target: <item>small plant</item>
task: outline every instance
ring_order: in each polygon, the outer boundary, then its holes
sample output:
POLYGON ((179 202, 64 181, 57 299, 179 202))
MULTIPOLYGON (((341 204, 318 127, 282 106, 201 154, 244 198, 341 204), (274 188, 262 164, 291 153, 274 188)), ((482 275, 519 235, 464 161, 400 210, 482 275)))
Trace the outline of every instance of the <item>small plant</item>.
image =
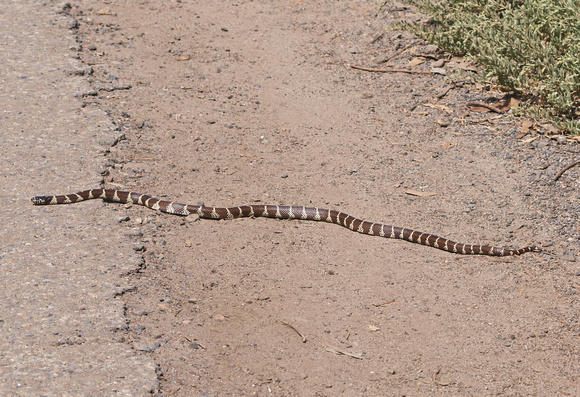
POLYGON ((416 6, 431 17, 434 23, 423 25, 400 23, 395 28, 410 31, 451 53, 471 57, 485 70, 482 77, 485 81, 491 81, 505 90, 511 91, 529 99, 520 111, 527 115, 551 119, 563 130, 580 135, 580 115, 578 107, 580 103, 580 0, 445 0, 435 3, 428 1, 402 0, 408 4, 416 6))

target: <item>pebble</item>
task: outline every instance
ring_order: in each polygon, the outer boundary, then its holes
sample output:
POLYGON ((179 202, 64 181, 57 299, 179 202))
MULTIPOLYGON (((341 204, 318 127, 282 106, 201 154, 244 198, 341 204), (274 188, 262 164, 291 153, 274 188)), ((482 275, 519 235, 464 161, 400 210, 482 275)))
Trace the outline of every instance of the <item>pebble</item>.
POLYGON ((65 18, 59 22, 59 27, 67 29, 75 29, 79 27, 79 23, 77 19, 70 17, 66 17, 68 18, 65 18))
POLYGON ((567 250, 566 252, 565 250, 561 258, 561 259, 566 260, 571 262, 575 262, 576 260, 575 255, 575 251, 571 250, 567 250))
POLYGON ((92 75, 94 71, 92 67, 90 66, 83 68, 75 68, 69 71, 70 76, 71 75, 82 76, 87 76, 92 75))
POLYGON ((63 14, 68 15, 70 12, 72 8, 71 4, 68 2, 64 2, 66 3, 62 3, 55 6, 55 12, 58 14, 63 14))
POLYGON ((145 345, 140 343, 134 343, 134 346, 135 350, 146 352, 153 352, 154 350, 154 348, 150 346, 145 345))
POLYGON ((95 90, 89 90, 77 93, 76 93, 73 95, 77 98, 81 98, 89 96, 97 96, 98 94, 99 93, 95 90))

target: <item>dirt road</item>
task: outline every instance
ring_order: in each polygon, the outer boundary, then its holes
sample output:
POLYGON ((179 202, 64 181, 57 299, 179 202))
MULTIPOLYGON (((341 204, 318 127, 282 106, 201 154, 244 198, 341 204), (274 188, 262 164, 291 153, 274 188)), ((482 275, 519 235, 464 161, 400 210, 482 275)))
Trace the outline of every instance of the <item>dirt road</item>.
MULTIPOLYGON (((351 65, 430 72, 441 53, 409 34, 385 30, 396 20, 422 18, 412 10, 394 2, 375 18, 375 3, 318 1, 157 2, 129 1, 76 1, 64 14, 50 15, 55 2, 35 9, 64 24, 49 37, 70 49, 66 59, 53 50, 55 66, 43 61, 13 62, 14 88, 2 92, 21 92, 5 122, 13 131, 3 150, 8 156, 4 191, 10 203, 2 232, 9 240, 1 259, 6 284, 3 327, 11 331, 4 343, 3 381, 16 390, 20 381, 36 374, 29 387, 60 388, 57 375, 41 365, 27 377, 14 362, 41 362, 49 356, 63 370, 71 365, 68 357, 54 354, 75 350, 76 374, 99 361, 90 387, 111 392, 110 377, 127 383, 126 394, 197 395, 533 395, 578 394, 580 318, 578 252, 579 169, 571 169, 557 182, 551 181, 558 170, 579 155, 577 144, 548 138, 542 127, 521 138, 520 120, 467 110, 464 104, 502 96, 459 77, 448 63, 428 74, 374 73, 353 69, 351 65), (305 205, 336 209, 367 220, 414 228, 464 242, 516 247, 535 242, 552 251, 504 259, 456 255, 408 242, 361 235, 335 225, 314 222, 259 219, 216 221, 174 217, 140 207, 96 202, 57 207, 30 207, 27 197, 40 193, 67 193, 99 186, 100 179, 106 187, 136 191, 182 202, 224 206, 260 203, 305 205), (35 110, 21 114, 28 82, 39 92, 35 110), (125 359, 113 365, 99 356, 118 357, 97 344, 101 343, 125 359), (131 381, 137 373, 145 379, 141 390, 131 381), (31 341, 49 349, 38 357, 31 341), (69 43, 69 30, 76 34, 77 43, 69 43), (22 174, 31 175, 22 187, 22 174)), ((35 42, 37 36, 15 38, 12 42, 35 42)))

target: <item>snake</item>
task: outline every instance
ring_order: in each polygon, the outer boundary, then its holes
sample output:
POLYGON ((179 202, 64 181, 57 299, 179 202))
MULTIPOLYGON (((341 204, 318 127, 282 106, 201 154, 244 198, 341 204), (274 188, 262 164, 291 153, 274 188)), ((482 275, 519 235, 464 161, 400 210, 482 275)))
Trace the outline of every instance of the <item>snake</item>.
POLYGON ((246 217, 260 217, 284 219, 295 219, 313 221, 321 221, 337 224, 356 232, 368 235, 396 239, 400 239, 457 254, 470 255, 509 256, 519 255, 529 252, 541 252, 543 248, 533 245, 526 246, 518 249, 476 244, 469 244, 459 243, 443 237, 403 227, 399 227, 362 220, 340 211, 315 207, 287 205, 275 205, 265 204, 228 207, 216 207, 201 205, 182 204, 177 202, 157 199, 149 195, 113 189, 101 189, 83 190, 75 194, 44 196, 36 196, 31 199, 34 205, 44 205, 69 204, 92 199, 102 199, 109 202, 130 203, 147 207, 151 209, 165 213, 183 216, 194 215, 204 219, 225 220, 246 217))

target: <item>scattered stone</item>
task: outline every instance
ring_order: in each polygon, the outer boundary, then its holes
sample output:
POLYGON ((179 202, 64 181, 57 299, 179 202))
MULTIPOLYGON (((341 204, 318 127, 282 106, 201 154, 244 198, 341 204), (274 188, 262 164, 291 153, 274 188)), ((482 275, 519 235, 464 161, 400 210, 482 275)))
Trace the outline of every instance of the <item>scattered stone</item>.
POLYGON ((73 75, 82 76, 87 76, 92 75, 94 71, 92 67, 90 66, 83 68, 75 68, 69 71, 69 74, 73 75))
POLYGON ((72 5, 68 2, 64 2, 66 3, 62 3, 55 6, 55 11, 57 14, 61 14, 68 15, 70 12, 72 8, 72 5))
POLYGON ((561 257, 561 259, 572 262, 575 262, 576 260, 575 255, 575 251, 571 250, 566 250, 561 257))
POLYGON ((77 98, 81 98, 89 96, 97 96, 98 94, 99 93, 95 90, 87 90, 87 91, 76 93, 73 95, 77 98))
POLYGON ((79 27, 79 23, 77 19, 70 17, 69 17, 62 19, 59 23, 59 27, 72 30, 72 29, 76 29, 79 27))
POLYGON ((132 88, 132 86, 130 83, 124 84, 110 84, 96 82, 94 85, 95 89, 100 90, 98 91, 112 92, 118 90, 128 90, 132 88))
POLYGON ((154 351, 155 350, 153 347, 149 346, 136 342, 134 345, 135 350, 146 352, 148 352, 149 353, 154 351))

